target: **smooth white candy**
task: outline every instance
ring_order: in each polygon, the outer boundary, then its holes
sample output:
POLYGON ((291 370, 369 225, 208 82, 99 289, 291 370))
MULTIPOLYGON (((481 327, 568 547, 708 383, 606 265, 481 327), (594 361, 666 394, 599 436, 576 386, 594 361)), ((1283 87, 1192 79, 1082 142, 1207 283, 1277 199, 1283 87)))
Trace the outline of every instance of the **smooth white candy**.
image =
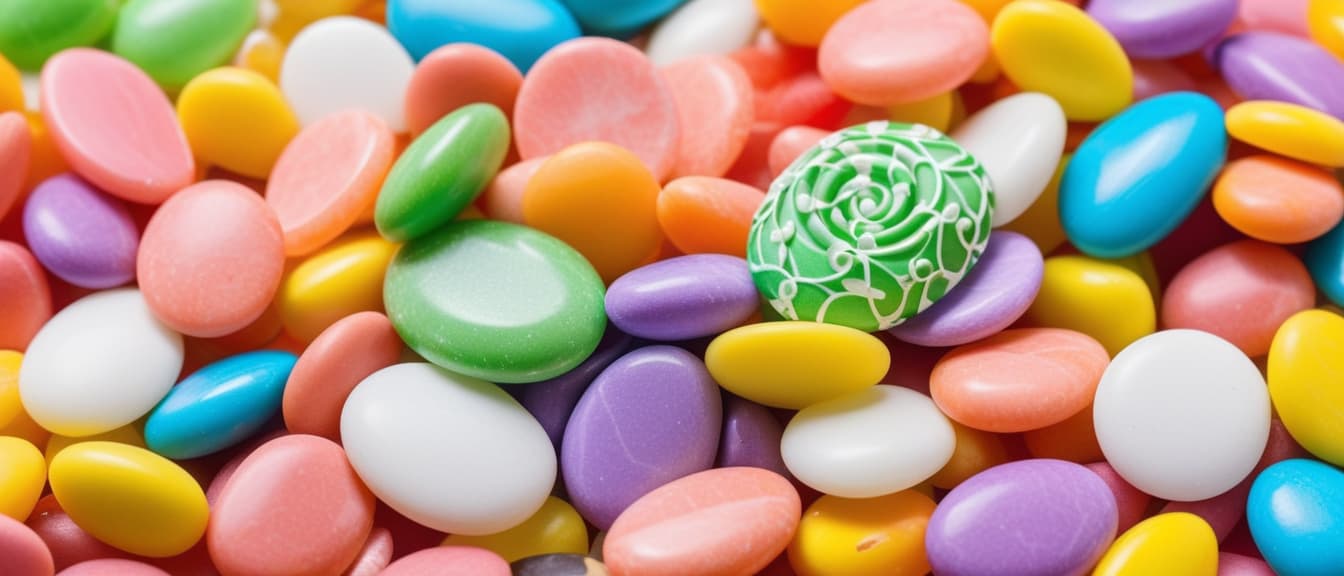
POLYGON ((1114 358, 1103 375, 1094 399, 1094 427, 1105 458, 1124 479, 1144 492, 1165 500, 1194 501, 1210 498, 1233 488, 1253 471, 1268 440, 1270 425, 1270 402, 1266 384, 1259 370, 1238 348, 1216 336, 1201 331, 1181 329, 1158 332, 1135 341, 1114 358))
POLYGON ((971 116, 952 133, 951 137, 980 161, 992 183, 996 202, 991 226, 998 227, 1011 222, 1025 212, 1047 187, 1057 168, 1064 149, 1067 132, 1067 123, 1063 110, 1055 100, 1041 93, 1025 92, 1000 100, 971 116))
POLYGON ((320 20, 304 28, 292 41, 285 53, 280 72, 280 88, 303 125, 309 125, 333 113, 352 108, 364 109, 380 117, 395 132, 405 132, 404 105, 405 95, 414 67, 413 59, 395 38, 384 28, 361 18, 346 16, 337 16, 320 20))
POLYGON ((158 321, 152 314, 138 290, 129 288, 93 293, 67 306, 43 326, 29 345, 22 362, 19 377, 19 390, 22 403, 31 417, 44 428, 60 435, 75 437, 94 435, 129 424, 150 411, 172 388, 183 365, 184 350, 182 337, 158 321))
POLYGON ((712 54, 727 54, 748 45, 754 36, 759 25, 759 17, 752 0, 691 0, 664 19, 651 33, 646 50, 647 55, 656 66, 664 66, 693 56, 712 54))
POLYGON ((540 508, 553 488, 558 464, 550 440, 536 419, 497 385, 446 371, 427 363, 407 363, 384 368, 365 378, 347 398, 341 417, 341 440, 352 466, 373 493, 394 509, 416 522, 449 533, 477 535, 499 532, 523 522, 540 508))
POLYGON ((800 481, 821 492, 847 498, 869 498, 892 493, 915 486, 937 473, 950 459, 955 447, 955 433, 950 423, 929 397, 904 387, 878 385, 804 408, 793 417, 782 434, 781 451, 786 467, 800 481))

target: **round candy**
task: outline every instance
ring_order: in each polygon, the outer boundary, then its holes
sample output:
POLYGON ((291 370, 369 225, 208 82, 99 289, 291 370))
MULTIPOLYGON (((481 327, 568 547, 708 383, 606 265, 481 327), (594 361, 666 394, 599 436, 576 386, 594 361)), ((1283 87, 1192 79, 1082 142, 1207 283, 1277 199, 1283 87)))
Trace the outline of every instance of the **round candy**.
POLYGON ((253 0, 130 0, 121 7, 111 39, 111 50, 143 70, 168 92, 175 92, 201 73, 228 62, 243 39, 254 27, 258 9, 253 0))
POLYGON ((1215 576, 1218 571, 1218 542, 1210 526, 1198 516, 1184 512, 1161 514, 1148 518, 1124 533, 1114 542, 1092 572, 1093 576, 1124 576, 1132 574, 1163 574, 1195 576, 1215 576))
POLYGON ((580 35, 580 28, 569 10, 558 0, 505 0, 483 4, 470 0, 392 0, 387 7, 387 23, 390 30, 417 60, 427 60, 436 48, 454 43, 467 43, 480 45, 504 55, 520 70, 527 71, 539 57, 555 46, 580 35))
POLYGON ((19 520, 0 515, 0 570, 7 574, 39 576, 52 576, 55 569, 51 552, 38 534, 19 520))
POLYGON ((115 0, 75 0, 63 2, 50 2, 46 0, 13 0, 4 6, 4 18, 0 20, 0 54, 23 70, 38 71, 49 57, 67 48, 92 45, 100 40, 111 30, 122 4, 115 0))
POLYGON ((677 257, 644 266, 622 276, 612 283, 606 295, 606 311, 610 321, 623 331, 636 337, 667 341, 683 340, 715 335, 744 323, 758 310, 758 297, 745 261, 737 257, 713 254, 702 254, 677 257))
POLYGON ((510 388, 514 396, 541 424, 559 454, 564 432, 575 407, 588 387, 601 372, 630 348, 633 339, 615 328, 608 326, 596 350, 574 369, 550 379, 510 388))
POLYGON ((1212 60, 1229 87, 1247 100, 1274 100, 1297 104, 1323 112, 1339 119, 1344 119, 1344 64, 1320 47, 1306 39, 1272 32, 1250 32, 1231 36, 1218 45, 1212 60))
POLYGON ((201 74, 190 80, 177 98, 177 114, 197 159, 248 177, 266 179, 283 150, 299 131, 299 123, 280 90, 269 78, 247 69, 222 67, 201 74))
POLYGON ((77 176, 68 173, 46 180, 33 190, 24 207, 24 229, 25 237, 36 258, 53 274, 74 285, 94 289, 108 288, 127 283, 135 277, 136 255, 139 244, 139 232, 126 206, 118 199, 102 193, 77 176))
POLYGON ((1237 16, 1238 0, 1200 0, 1181 2, 1166 2, 1162 0, 1143 0, 1139 2, 1120 0, 1095 0, 1087 4, 1087 14, 1110 32, 1130 57, 1142 59, 1165 59, 1197 51, 1220 37, 1237 16))
POLYGON ((344 317, 363 311, 381 311, 383 307, 383 282, 386 271, 399 246, 388 241, 371 231, 366 231, 337 242, 294 265, 284 279, 277 297, 286 333, 301 342, 310 342, 329 326, 344 317))
POLYGON ((512 576, 509 564, 493 552, 473 547, 444 546, 417 551, 392 563, 377 575, 386 576, 512 576))
POLYGON ((789 563, 799 576, 824 576, 840 573, 855 576, 923 576, 929 573, 930 565, 925 552, 926 525, 935 509, 935 503, 927 496, 915 490, 907 490, 871 499, 852 499, 823 495, 808 507, 799 524, 795 537, 788 550, 789 563))
POLYGON ((780 444, 783 428, 779 420, 769 408, 735 396, 726 395, 722 429, 716 467, 748 466, 770 470, 785 476, 789 474, 780 454, 780 444))
POLYGON ((1336 544, 1344 537, 1344 528, 1336 521, 1344 512, 1344 473, 1328 465, 1310 459, 1291 459, 1274 464, 1259 475, 1252 486, 1247 503, 1247 521, 1257 549, 1261 551, 1271 567, 1279 574, 1328 574, 1344 564, 1344 550, 1336 544))
POLYGON ((769 143, 767 163, 772 177, 777 177, 785 171, 790 164, 828 136, 832 132, 807 126, 791 126, 778 132, 769 143))
POLYGON ((809 0, 755 0, 756 9, 767 27, 778 37, 786 43, 804 46, 819 46, 828 30, 845 14, 859 5, 863 4, 864 0, 836 0, 820 3, 809 0))
POLYGON ((1319 167, 1272 155, 1255 155, 1232 161, 1223 168, 1212 190, 1212 205, 1225 222, 1246 235, 1269 242, 1291 244, 1309 241, 1326 233, 1344 218, 1344 187, 1330 172, 1319 167))
POLYGON ((477 102, 492 104, 506 114, 511 113, 523 79, 522 73, 506 58, 487 47, 469 43, 456 43, 443 46, 430 53, 418 62, 407 86, 405 108, 407 126, 412 135, 419 135, 443 117, 464 106, 477 102))
POLYGON ((292 433, 317 435, 339 442, 341 410, 349 394, 359 382, 374 372, 397 362, 402 350, 402 343, 388 319, 382 313, 366 311, 356 313, 336 321, 318 335, 304 350, 293 367, 285 384, 282 399, 282 411, 286 429, 292 433))
POLYGON ((1266 100, 1242 102, 1227 110, 1226 117, 1227 130, 1234 138, 1263 149, 1295 159, 1331 167, 1344 167, 1344 123, 1334 117, 1301 105, 1266 100))
POLYGON ((285 53, 280 75, 280 87, 303 126, 311 125, 329 115, 351 108, 362 108, 377 115, 394 132, 405 132, 404 101, 414 64, 409 54, 385 28, 367 20, 349 16, 335 16, 312 23, 296 36, 285 53))
POLYGON ((1344 318, 1326 310, 1307 310, 1288 318, 1275 334, 1268 356, 1269 392, 1281 420, 1294 439, 1315 456, 1335 465, 1344 465, 1344 425, 1331 416, 1344 408, 1344 392, 1335 386, 1322 385, 1323 382, 1333 382, 1344 374, 1344 358, 1334 352, 1344 341, 1344 318))
POLYGON ((4 217, 19 199, 29 168, 29 162, 33 146, 31 133, 27 122, 22 114, 15 112, 0 112, 0 220, 4 217))
POLYGON ((677 106, 681 126, 677 160, 669 177, 698 176, 723 176, 739 157, 749 137, 754 113, 754 95, 750 79, 739 64, 727 56, 702 56, 684 60, 664 67, 661 72, 677 106))
POLYGON ((680 251, 687 254, 718 253, 744 257, 752 218, 764 198, 764 194, 753 187, 730 180, 710 177, 689 176, 674 180, 663 187, 656 200, 656 213, 660 227, 671 243, 680 251))
POLYGON ((519 525, 495 534, 474 536, 455 534, 444 539, 442 546, 472 546, 489 550, 498 554, 507 561, 512 562, 528 557, 549 554, 585 554, 589 548, 587 527, 579 514, 571 505, 555 496, 550 496, 537 512, 519 525))
POLYGON ((757 30, 760 19, 751 0, 690 0, 662 20, 650 33, 645 51, 654 64, 663 66, 699 55, 718 54, 729 54, 749 44, 757 30))
POLYGON ((1269 432, 1270 410, 1269 395, 1259 370, 1241 351, 1226 341, 1202 331, 1177 329, 1159 332, 1136 341, 1115 357, 1106 370, 1097 389, 1094 405, 1095 433, 1107 460, 1124 479, 1145 492, 1166 500, 1191 501, 1207 499, 1231 489, 1251 473, 1265 447, 1269 432))
POLYGON ((951 136, 980 162, 994 187, 995 203, 992 225, 998 227, 1013 221, 1024 213, 1041 195, 1056 172, 1065 144, 1067 124, 1062 108, 1050 97, 1041 93, 1027 92, 999 100, 968 118, 951 136), (1004 134, 1013 134, 1013 138, 1005 138, 1004 134))
POLYGON ((774 183, 753 222, 747 253, 756 284, 773 308, 786 318, 839 324, 869 331, 889 328, 932 306, 966 276, 986 246, 994 203, 990 181, 977 160, 949 138, 927 126, 877 122, 853 127, 832 135, 794 162, 774 183))
POLYGON ((718 384, 738 396, 772 407, 798 409, 872 386, 882 379, 890 367, 891 355, 882 341, 869 334, 842 326, 805 322, 769 322, 746 325, 721 334, 710 343, 704 355, 706 365, 718 384))
POLYGON ((46 480, 46 462, 41 451, 27 440, 10 436, 0 436, 0 516, 6 516, 20 521, 26 519, 32 511, 43 491, 46 480))

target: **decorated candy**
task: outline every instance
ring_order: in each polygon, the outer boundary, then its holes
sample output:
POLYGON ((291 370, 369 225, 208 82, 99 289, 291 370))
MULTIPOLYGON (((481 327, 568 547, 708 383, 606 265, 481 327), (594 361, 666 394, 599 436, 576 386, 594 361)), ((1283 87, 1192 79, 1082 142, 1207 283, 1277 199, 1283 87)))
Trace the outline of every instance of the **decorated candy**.
POLYGON ((483 5, 467 0, 395 0, 387 4, 387 21, 389 29, 418 61, 441 46, 456 43, 479 44, 502 54, 521 70, 527 71, 539 57, 553 47, 580 34, 579 26, 570 12, 559 0, 511 0, 483 5))
POLYGON ((842 326, 804 322, 769 322, 738 327, 716 337, 705 351, 705 364, 717 383, 730 392, 767 406, 797 409, 873 386, 883 377, 891 363, 890 351, 876 337, 842 326))
POLYGON ((819 576, 839 572, 856 576, 923 576, 931 570, 925 551, 926 526, 935 509, 935 503, 927 496, 915 490, 906 490, 892 494, 869 499, 850 499, 824 495, 807 508, 788 551, 789 565, 801 576, 819 576))
POLYGON ((279 85, 303 126, 311 125, 327 116, 349 108, 362 108, 378 116, 394 132, 405 132, 404 98, 414 65, 409 54, 386 29, 368 21, 350 16, 333 16, 319 21, 303 29, 288 46, 281 69, 279 85))
POLYGON ((637 337, 668 341, 691 339, 716 334, 744 323, 758 309, 758 299, 746 262, 739 258, 725 255, 701 254, 669 259, 642 267, 620 277, 611 285, 606 295, 606 311, 610 321, 623 331, 637 337))
POLYGON ((74 174, 64 174, 43 182, 29 196, 24 209, 24 227, 25 237, 34 255, 46 269, 71 284, 94 289, 114 287, 128 282, 135 277, 136 255, 139 244, 139 232, 123 202, 98 190, 74 174))
POLYGON ((179 90, 195 76, 227 62, 256 21, 257 5, 249 0, 132 0, 125 3, 117 14, 116 24, 111 39, 112 51, 138 66, 169 92, 179 90))

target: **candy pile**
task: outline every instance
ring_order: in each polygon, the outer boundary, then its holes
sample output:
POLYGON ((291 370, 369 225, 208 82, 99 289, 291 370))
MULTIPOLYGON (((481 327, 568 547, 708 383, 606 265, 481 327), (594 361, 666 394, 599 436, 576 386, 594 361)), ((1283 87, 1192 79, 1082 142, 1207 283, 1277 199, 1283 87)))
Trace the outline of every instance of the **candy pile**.
POLYGON ((1344 575, 1344 297, 1344 0, 0 0, 0 575, 449 576, 797 576, 1344 575))

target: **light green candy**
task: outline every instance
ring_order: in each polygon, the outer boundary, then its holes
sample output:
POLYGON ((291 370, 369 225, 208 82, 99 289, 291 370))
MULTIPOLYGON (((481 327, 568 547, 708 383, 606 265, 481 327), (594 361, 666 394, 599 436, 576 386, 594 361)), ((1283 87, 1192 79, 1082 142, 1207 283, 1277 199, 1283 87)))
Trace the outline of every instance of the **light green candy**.
POLYGON ((112 51, 140 67, 166 91, 175 92, 200 73, 229 62, 249 32, 253 29, 256 19, 256 0, 131 0, 125 4, 117 21, 111 44, 112 51))
POLYGON ((49 57, 66 48, 94 45, 107 35, 117 17, 119 0, 0 0, 0 53, 20 69, 37 72, 49 57))

